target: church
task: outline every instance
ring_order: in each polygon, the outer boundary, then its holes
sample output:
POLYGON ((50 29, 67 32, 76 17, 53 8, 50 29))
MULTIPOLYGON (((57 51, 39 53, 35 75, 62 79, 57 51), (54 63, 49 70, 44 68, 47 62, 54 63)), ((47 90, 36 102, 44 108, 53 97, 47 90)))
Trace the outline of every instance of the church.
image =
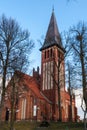
POLYGON ((14 104, 15 116, 15 120, 32 120, 41 121, 45 119, 47 120, 51 120, 56 121, 60 120, 64 122, 70 121, 71 114, 72 112, 72 121, 76 121, 77 119, 77 109, 75 105, 75 97, 76 96, 72 95, 72 102, 70 102, 70 93, 65 90, 65 67, 64 58, 65 50, 63 47, 62 42, 58 28, 54 11, 52 11, 52 12, 49 24, 44 42, 41 48, 40 47, 41 55, 41 74, 38 66, 36 71, 33 67, 33 72, 32 76, 23 73, 19 71, 15 72, 15 73, 12 79, 14 80, 15 84, 11 82, 8 84, 6 96, 5 95, 4 107, 2 116, 3 120, 10 120, 11 118, 11 114, 12 102, 11 100, 12 94, 16 95, 15 96, 14 104), (15 89, 14 93, 12 93, 11 87, 10 87, 12 84, 14 91, 15 89), (71 103, 72 105, 72 109, 70 109, 71 107, 71 103))

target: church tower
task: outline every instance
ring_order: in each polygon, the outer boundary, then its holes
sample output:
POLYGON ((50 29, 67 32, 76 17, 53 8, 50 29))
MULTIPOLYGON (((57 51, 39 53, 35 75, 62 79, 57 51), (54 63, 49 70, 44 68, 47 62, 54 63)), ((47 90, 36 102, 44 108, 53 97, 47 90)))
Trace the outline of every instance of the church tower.
POLYGON ((62 45, 62 43, 59 31, 58 30, 57 24, 54 12, 54 11, 53 9, 52 13, 48 28, 44 42, 44 43, 40 50, 41 52, 41 59, 42 57, 41 64, 41 77, 42 79, 41 84, 42 82, 41 86, 41 90, 44 94, 51 102, 53 105, 53 110, 56 115, 56 107, 58 112, 58 87, 60 87, 60 90, 63 91, 65 90, 65 72, 64 67, 65 69, 64 64, 64 55, 65 51, 62 45))

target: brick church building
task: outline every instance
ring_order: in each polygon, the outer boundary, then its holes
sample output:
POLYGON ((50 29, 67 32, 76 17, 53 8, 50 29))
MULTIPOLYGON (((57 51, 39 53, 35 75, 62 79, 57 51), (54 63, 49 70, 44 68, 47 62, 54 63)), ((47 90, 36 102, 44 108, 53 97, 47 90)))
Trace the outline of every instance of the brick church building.
POLYGON ((15 108, 15 120, 36 120, 41 121, 44 119, 50 120, 54 120, 56 121, 60 119, 65 122, 70 120, 71 112, 72 114, 72 120, 75 121, 77 120, 77 110, 75 104, 75 97, 76 96, 72 95, 72 102, 70 102, 70 94, 65 89, 65 68, 64 59, 65 49, 63 48, 61 39, 57 25, 55 15, 53 10, 51 17, 46 35, 43 45, 40 49, 41 53, 41 75, 39 72, 39 67, 37 67, 37 70, 33 69, 33 73, 32 76, 28 75, 18 71, 14 74, 13 78, 15 82, 15 84, 9 83, 7 88, 7 92, 5 98, 5 102, 2 117, 3 115, 3 120, 10 120, 11 116, 11 105, 12 101, 11 100, 12 94, 16 95, 15 96, 14 100, 15 108), (15 90, 15 93, 11 93, 13 92, 12 91, 10 86, 12 85, 14 90, 15 90), (71 111, 70 106, 72 103, 72 113, 71 111))

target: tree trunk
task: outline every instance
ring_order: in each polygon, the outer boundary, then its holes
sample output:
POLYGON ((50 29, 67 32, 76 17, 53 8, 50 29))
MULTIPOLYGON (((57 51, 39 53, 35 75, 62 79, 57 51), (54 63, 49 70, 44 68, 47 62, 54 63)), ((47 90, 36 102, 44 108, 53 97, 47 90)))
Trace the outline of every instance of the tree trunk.
POLYGON ((0 125, 2 122, 2 116, 3 104, 4 99, 2 95, 1 99, 0 108, 0 125))
POLYGON ((12 97, 11 102, 11 113, 10 126, 10 130, 14 130, 14 124, 15 112, 15 84, 14 79, 13 77, 12 86, 12 94, 11 99, 12 97))
POLYGON ((1 97, 0 110, 0 125, 2 121, 2 111, 3 107, 4 103, 3 105, 4 101, 5 93, 5 89, 6 77, 6 67, 4 70, 2 82, 2 92, 1 97))
POLYGON ((84 130, 87 130, 87 122, 86 115, 87 111, 84 111, 84 130))
POLYGON ((1 109, 0 112, 0 124, 2 121, 2 112, 4 100, 6 87, 5 84, 6 86, 6 80, 7 68, 9 55, 9 49, 7 47, 7 53, 6 58, 7 56, 6 61, 6 62, 3 68, 3 72, 2 85, 2 91, 1 98, 1 102, 0 106, 1 104, 0 109, 1 109))
POLYGON ((87 96, 86 93, 86 78, 85 69, 84 56, 82 44, 82 41, 80 41, 80 51, 81 53, 80 58, 81 62, 82 74, 82 79, 83 93, 83 98, 85 103, 86 109, 84 112, 84 130, 86 130, 86 119, 87 107, 87 103, 86 99, 87 101, 86 96, 87 96))
MULTIPOLYGON (((70 91, 70 121, 72 122, 72 96, 70 91)), ((70 90, 71 91, 71 90, 70 90)))
POLYGON ((71 79, 70 75, 71 77, 71 72, 69 64, 68 65, 68 69, 69 81, 69 88, 70 100, 70 120, 72 123, 72 100, 71 87, 71 79))
POLYGON ((60 63, 57 64, 59 64, 58 67, 58 104, 59 116, 59 120, 61 123, 62 119, 61 106, 61 101, 60 88, 60 75, 59 77, 60 73, 60 63))
POLYGON ((14 117, 15 113, 14 106, 12 106, 11 109, 11 115, 10 126, 10 130, 14 130, 14 117))

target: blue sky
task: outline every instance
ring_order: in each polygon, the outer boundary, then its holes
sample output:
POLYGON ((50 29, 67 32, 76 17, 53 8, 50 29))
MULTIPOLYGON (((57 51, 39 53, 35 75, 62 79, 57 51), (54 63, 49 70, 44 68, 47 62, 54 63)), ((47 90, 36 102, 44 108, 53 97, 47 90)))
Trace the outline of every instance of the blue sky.
POLYGON ((27 29, 29 30, 31 39, 35 42, 35 47, 31 55, 31 62, 30 69, 31 71, 34 66, 36 68, 39 64, 40 66, 41 59, 39 50, 40 46, 40 45, 37 41, 39 38, 40 40, 43 35, 45 37, 48 26, 50 19, 52 11, 53 5, 57 22, 60 33, 64 31, 64 30, 68 30, 70 26, 75 25, 81 20, 87 22, 87 14, 86 16, 87 8, 87 0, 70 0, 72 1, 68 3, 67 0, 0 0, 0 16, 4 13, 7 17, 11 17, 10 16, 18 21, 18 22, 23 29, 27 29))
POLYGON ((40 54, 39 48, 41 47, 39 43, 37 41, 39 38, 40 40, 43 35, 45 37, 48 26, 50 19, 52 11, 53 5, 57 22, 60 33, 64 31, 65 29, 66 31, 68 30, 70 26, 75 25, 81 20, 85 22, 87 22, 87 0, 70 0, 72 1, 68 3, 67 0, 0 0, 0 17, 3 13, 8 17, 12 16, 11 17, 17 20, 17 21, 23 29, 27 29, 29 30, 31 39, 35 42, 35 47, 32 52, 31 57, 31 62, 32 60, 30 67, 29 66, 29 71, 31 71, 34 66, 35 68, 39 65, 40 66, 41 59, 40 54))

